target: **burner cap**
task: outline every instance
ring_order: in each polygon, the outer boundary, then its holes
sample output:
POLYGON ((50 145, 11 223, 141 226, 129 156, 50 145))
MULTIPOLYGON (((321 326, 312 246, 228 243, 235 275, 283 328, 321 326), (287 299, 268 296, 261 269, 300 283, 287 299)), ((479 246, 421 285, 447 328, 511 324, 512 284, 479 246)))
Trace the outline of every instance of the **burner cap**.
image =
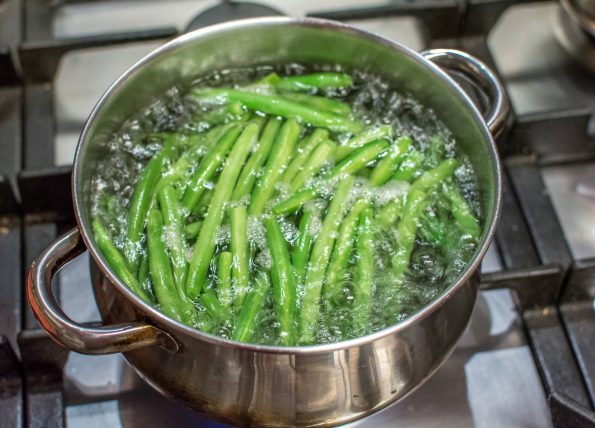
POLYGON ((284 14, 277 10, 268 6, 255 3, 226 1, 205 11, 196 16, 188 25, 186 31, 188 32, 211 25, 239 19, 269 16, 282 16, 284 14))

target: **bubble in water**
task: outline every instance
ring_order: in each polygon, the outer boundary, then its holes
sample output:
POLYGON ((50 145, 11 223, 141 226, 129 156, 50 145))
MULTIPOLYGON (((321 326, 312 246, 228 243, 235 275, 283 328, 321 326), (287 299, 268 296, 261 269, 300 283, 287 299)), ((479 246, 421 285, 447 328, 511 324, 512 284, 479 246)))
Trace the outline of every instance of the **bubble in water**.
POLYGON ((248 241, 252 249, 253 248, 262 250, 267 248, 266 236, 263 221, 263 216, 249 216, 248 221, 247 227, 248 241))
POLYGON ((289 221, 285 218, 280 218, 280 225, 283 236, 287 242, 289 242, 292 246, 296 241, 299 234, 298 228, 296 226, 293 222, 289 221))
POLYGON ((217 247, 227 246, 226 245, 231 242, 231 228, 229 224, 223 224, 218 227, 217 230, 215 237, 215 243, 217 247))
POLYGON ((267 247, 263 247, 257 254, 255 258, 255 263, 261 268, 265 270, 270 270, 272 267, 273 263, 271 254, 268 248, 267 247))
POLYGON ((384 206, 390 202, 394 201, 404 196, 408 192, 410 185, 408 182, 389 180, 385 185, 373 188, 372 193, 372 198, 376 205, 380 206, 384 206))

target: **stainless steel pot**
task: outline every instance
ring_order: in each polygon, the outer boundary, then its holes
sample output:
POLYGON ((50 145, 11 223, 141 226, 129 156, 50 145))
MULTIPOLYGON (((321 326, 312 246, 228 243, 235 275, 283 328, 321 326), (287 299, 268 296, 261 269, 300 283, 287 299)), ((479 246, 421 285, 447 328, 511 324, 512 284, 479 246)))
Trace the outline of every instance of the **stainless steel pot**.
POLYGON ((434 50, 418 54, 394 42, 340 23, 315 19, 263 18, 219 25, 184 35, 162 46, 135 64, 110 87, 93 111, 81 135, 75 157, 72 183, 74 204, 78 227, 58 239, 35 260, 29 272, 27 287, 28 299, 42 327, 60 344, 78 353, 97 354, 123 352, 128 361, 148 383, 164 394, 213 417, 240 425, 295 426, 327 426, 351 421, 374 412, 402 398, 429 377, 448 356, 467 325, 477 295, 478 279, 476 272, 492 238, 499 214, 501 189, 499 160, 492 137, 503 129, 509 109, 504 92, 494 75, 479 60, 458 51, 434 50), (174 85, 182 85, 211 70, 290 62, 341 64, 347 69, 369 70, 384 77, 434 109, 452 132, 476 169, 481 202, 483 233, 477 250, 466 271, 443 294, 407 320, 370 335, 341 343, 304 347, 275 347, 239 343, 197 331, 173 320, 144 303, 119 280, 96 247, 90 225, 90 181, 99 160, 106 152, 106 142, 124 120, 174 85), (51 279, 59 269, 87 249, 90 253, 94 294, 105 325, 101 327, 84 326, 69 319, 60 308, 52 294, 51 279), (440 67, 467 75, 489 95, 491 105, 485 121, 459 86, 440 67))

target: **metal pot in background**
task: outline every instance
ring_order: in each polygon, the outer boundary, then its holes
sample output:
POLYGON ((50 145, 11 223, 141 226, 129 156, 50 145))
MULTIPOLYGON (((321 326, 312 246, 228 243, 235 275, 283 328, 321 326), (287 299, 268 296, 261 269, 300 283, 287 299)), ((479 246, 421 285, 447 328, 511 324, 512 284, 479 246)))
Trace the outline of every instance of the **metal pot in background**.
POLYGON ((595 0, 560 0, 560 6, 556 14, 555 19, 554 31, 558 40, 562 46, 575 61, 588 71, 595 73, 595 0))
POLYGON ((190 33, 165 44, 135 64, 112 85, 97 104, 83 130, 75 157, 72 183, 75 214, 79 225, 48 247, 31 266, 27 286, 28 299, 40 323, 55 341, 76 352, 95 354, 121 352, 142 377, 160 392, 212 417, 239 425, 290 426, 328 426, 359 419, 400 399, 426 380, 449 355, 468 323, 477 294, 479 265, 492 239, 499 214, 501 191, 499 162, 492 134, 498 134, 506 122, 509 106, 499 81, 479 60, 458 51, 434 50, 419 54, 382 37, 340 23, 314 19, 264 18, 227 23, 190 33), (107 152, 106 143, 124 120, 159 97, 171 86, 184 86, 208 71, 258 65, 288 63, 341 65, 347 70, 367 70, 383 77, 431 107, 453 133, 462 151, 468 156, 476 171, 481 205, 483 233, 478 248, 467 269, 443 294, 410 318, 371 335, 339 343, 304 347, 280 347, 239 343, 195 330, 172 320, 143 302, 118 279, 96 247, 90 225, 90 183, 99 159, 107 152), (51 278, 61 267, 87 249, 91 255, 92 283, 104 327, 87 327, 68 319, 52 295, 51 278), (441 68, 465 74, 488 94, 492 105, 484 120, 463 91, 441 68))
POLYGON ((595 28, 594 24, 595 18, 595 2, 592 0, 575 0, 575 2, 579 10, 581 10, 585 15, 591 19, 591 28, 595 28))

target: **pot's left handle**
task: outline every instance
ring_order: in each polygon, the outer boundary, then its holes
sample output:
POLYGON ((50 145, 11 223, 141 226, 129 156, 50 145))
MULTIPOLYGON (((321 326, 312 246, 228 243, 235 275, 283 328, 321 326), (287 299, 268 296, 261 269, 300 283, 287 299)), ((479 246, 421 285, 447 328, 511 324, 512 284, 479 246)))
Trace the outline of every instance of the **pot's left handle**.
POLYGON ((177 349, 177 345, 173 338, 168 334, 151 325, 141 322, 132 322, 103 326, 93 327, 80 324, 70 319, 59 306, 52 292, 52 280, 55 274, 64 266, 86 250, 78 229, 74 228, 59 238, 44 250, 35 260, 30 268, 27 281, 27 294, 31 307, 41 326, 56 343, 76 352, 86 354, 109 354, 130 351, 152 345, 160 345, 172 350, 177 349))

